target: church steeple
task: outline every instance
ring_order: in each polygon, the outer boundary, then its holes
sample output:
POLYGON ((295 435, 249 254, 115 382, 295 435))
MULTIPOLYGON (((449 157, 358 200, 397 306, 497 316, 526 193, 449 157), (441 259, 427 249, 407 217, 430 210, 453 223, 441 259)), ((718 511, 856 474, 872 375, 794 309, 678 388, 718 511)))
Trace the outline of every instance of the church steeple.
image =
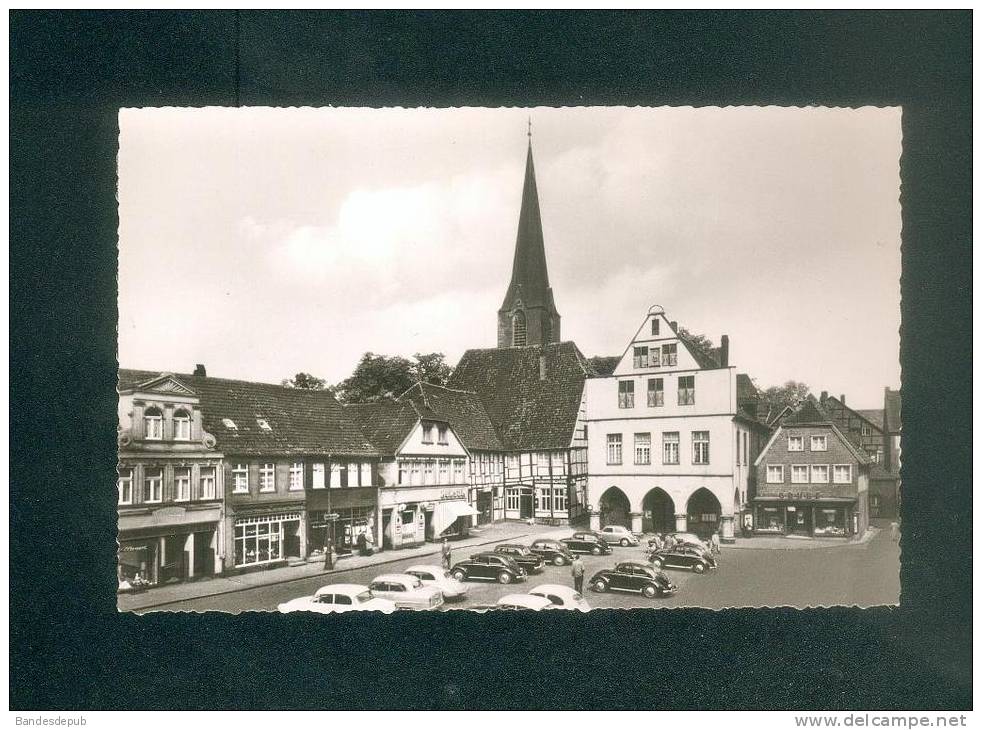
POLYGON ((511 280, 503 303, 498 313, 498 347, 537 345, 560 341, 560 319, 549 283, 531 143, 531 123, 529 123, 529 139, 522 199, 511 280))

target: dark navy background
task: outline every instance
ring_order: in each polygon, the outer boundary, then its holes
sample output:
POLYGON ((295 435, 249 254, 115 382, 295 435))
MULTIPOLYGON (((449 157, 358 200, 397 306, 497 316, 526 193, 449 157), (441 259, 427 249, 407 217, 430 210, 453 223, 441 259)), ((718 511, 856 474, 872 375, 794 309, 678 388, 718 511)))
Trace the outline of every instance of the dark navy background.
MULTIPOLYGON (((472 13, 48 12, 12 11, 10 42, 10 701, 12 709, 208 708, 823 709, 971 708, 971 13, 963 12, 551 13, 472 13), (462 614, 316 617, 268 615, 116 615, 115 602, 116 162, 119 106, 252 105, 733 105, 903 105, 903 596, 901 609, 602 611, 583 616, 462 614)), ((748 288, 744 309, 775 305, 760 288, 748 288)), ((830 291, 830 296, 852 296, 861 310, 864 292, 830 291)), ((828 342, 827 357, 850 357, 828 342)))

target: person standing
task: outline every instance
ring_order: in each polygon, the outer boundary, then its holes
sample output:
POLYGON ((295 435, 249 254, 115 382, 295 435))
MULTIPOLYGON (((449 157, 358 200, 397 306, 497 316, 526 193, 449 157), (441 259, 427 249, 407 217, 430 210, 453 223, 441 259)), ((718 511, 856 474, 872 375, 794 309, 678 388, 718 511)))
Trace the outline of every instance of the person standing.
POLYGON ((441 549, 443 564, 446 570, 451 569, 452 556, 452 552, 448 541, 445 537, 443 540, 441 549))
POLYGON ((713 531, 710 542, 711 546, 711 552, 714 556, 720 554, 720 539, 719 532, 718 530, 714 532, 713 531))
POLYGON ((571 574, 573 578, 574 588, 577 592, 582 593, 583 589, 584 571, 584 565, 578 554, 575 554, 571 563, 571 574))
POLYGON ((891 538, 893 542, 898 542, 900 537, 899 524, 897 521, 893 521, 890 526, 891 530, 891 538))

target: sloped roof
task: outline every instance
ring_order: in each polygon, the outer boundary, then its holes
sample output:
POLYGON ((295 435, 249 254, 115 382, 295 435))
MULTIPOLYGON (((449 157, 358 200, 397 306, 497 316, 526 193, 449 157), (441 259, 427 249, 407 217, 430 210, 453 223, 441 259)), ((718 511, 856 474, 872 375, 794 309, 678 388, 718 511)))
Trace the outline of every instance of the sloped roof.
POLYGON ((608 376, 612 374, 621 360, 621 356, 595 356, 588 359, 589 366, 593 369, 595 376, 608 376))
POLYGON ((400 396, 399 400, 412 402, 420 414, 426 409, 435 418, 445 420, 468 450, 502 450, 502 445, 484 403, 476 392, 449 388, 427 383, 419 383, 400 396))
POLYGON ((891 433, 896 433, 900 431, 902 423, 901 418, 901 391, 887 388, 885 391, 884 426, 885 430, 891 433))
POLYGON ((748 374, 744 373, 737 373, 736 378, 737 403, 745 403, 748 401, 758 401, 760 395, 759 391, 748 374))
MULTIPOLYGON (((366 438, 329 391, 297 389, 272 384, 172 373, 175 380, 186 385, 199 397, 205 430, 216 437, 218 448, 229 454, 256 455, 298 455, 309 454, 367 456, 376 456, 380 453, 366 438), (270 431, 260 427, 256 418, 262 418, 270 425, 270 431), (235 424, 235 429, 227 427, 222 421, 227 418, 235 424)), ((157 371, 119 369, 119 390, 126 391, 164 374, 157 371)))
POLYGON ((883 429, 884 409, 851 409, 858 414, 881 430, 883 429))
POLYGON ((421 417, 410 402, 400 402, 382 401, 373 403, 344 405, 344 410, 350 414, 353 420, 361 429, 367 439, 386 455, 394 454, 421 417))
POLYGON ((700 368, 705 369, 714 369, 720 367, 718 357, 719 351, 718 347, 712 348, 712 353, 710 356, 694 345, 689 335, 682 332, 680 326, 675 333, 680 341, 687 349, 700 368))
POLYGON ((461 358, 448 384, 450 388, 475 392, 486 409, 503 448, 509 450, 562 449, 570 445, 578 416, 584 381, 593 371, 573 341, 525 347, 468 350, 461 358), (540 379, 539 356, 546 357, 546 379, 540 379))
POLYGON ((801 404, 799 408, 784 421, 784 425, 795 425, 832 424, 832 420, 826 412, 822 409, 820 405, 813 396, 809 396, 801 404))

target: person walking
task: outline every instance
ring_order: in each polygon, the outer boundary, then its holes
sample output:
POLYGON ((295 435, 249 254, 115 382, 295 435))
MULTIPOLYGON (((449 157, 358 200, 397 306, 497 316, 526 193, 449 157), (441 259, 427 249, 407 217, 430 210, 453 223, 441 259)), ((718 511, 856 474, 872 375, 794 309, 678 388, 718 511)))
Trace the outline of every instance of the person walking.
POLYGON ((899 524, 897 521, 892 521, 890 526, 891 528, 891 538, 893 542, 898 542, 900 537, 899 524))
POLYGON ((583 589, 584 571, 584 565, 578 554, 575 554, 571 563, 571 574, 573 578, 574 588, 577 592, 582 593, 583 589))
POLYGON ((710 541, 711 552, 714 556, 720 554, 720 541, 719 530, 712 533, 710 541))
POLYGON ((443 540, 441 549, 443 564, 446 570, 451 569, 452 557, 452 552, 448 541, 445 537, 443 540))

